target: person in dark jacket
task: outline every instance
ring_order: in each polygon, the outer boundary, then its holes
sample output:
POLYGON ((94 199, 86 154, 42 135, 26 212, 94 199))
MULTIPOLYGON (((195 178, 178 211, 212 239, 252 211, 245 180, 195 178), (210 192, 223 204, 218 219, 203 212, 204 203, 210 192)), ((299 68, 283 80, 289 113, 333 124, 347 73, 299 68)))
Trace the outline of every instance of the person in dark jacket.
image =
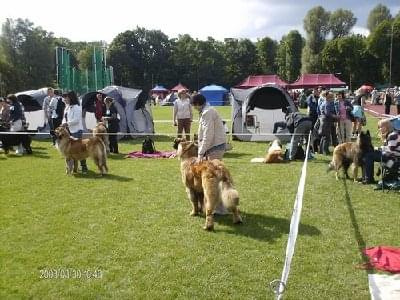
POLYGON ((115 135, 119 130, 119 120, 117 116, 117 110, 114 104, 114 100, 110 97, 106 97, 104 100, 105 105, 106 109, 104 114, 103 121, 105 121, 108 133, 112 133, 109 136, 109 144, 110 152, 117 154, 119 153, 118 148, 118 142, 117 135, 115 135))
POLYGON ((318 106, 319 93, 318 89, 314 89, 313 93, 310 93, 307 98, 307 109, 309 118, 312 120, 312 126, 314 126, 318 118, 317 108, 318 106))
POLYGON ((321 114, 319 118, 320 122, 319 133, 321 137, 319 152, 322 154, 329 155, 329 147, 331 144, 332 132, 334 128, 334 122, 339 119, 335 112, 334 98, 333 93, 326 93, 326 98, 320 105, 320 110, 321 114))
MULTIPOLYGON (((22 121, 24 117, 23 114, 23 110, 22 106, 15 95, 13 94, 9 94, 6 99, 7 103, 11 106, 9 107, 10 115, 10 132, 16 132, 23 131, 23 121, 22 121)), ((22 144, 19 144, 18 148, 16 151, 16 155, 22 155, 23 153, 23 149, 22 144)))
POLYGON ((298 112, 288 112, 285 117, 287 127, 289 132, 293 134, 291 139, 289 156, 289 160, 294 160, 297 151, 298 145, 304 138, 307 138, 307 136, 310 132, 312 128, 312 122, 311 118, 305 115, 298 112))

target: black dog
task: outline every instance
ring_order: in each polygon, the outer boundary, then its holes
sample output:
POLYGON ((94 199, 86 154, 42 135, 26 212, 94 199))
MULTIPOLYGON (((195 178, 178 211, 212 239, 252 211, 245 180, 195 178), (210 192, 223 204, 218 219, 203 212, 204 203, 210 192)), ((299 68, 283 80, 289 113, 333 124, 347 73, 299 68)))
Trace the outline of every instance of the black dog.
POLYGON ((25 134, 21 135, 22 134, 14 134, 16 135, 10 134, 2 134, 1 132, 8 132, 8 128, 3 125, 5 124, 0 124, 0 136, 0 140, 2 144, 2 148, 4 149, 5 154, 8 154, 10 150, 11 150, 13 146, 17 146, 21 143, 27 154, 32 154, 31 143, 32 140, 30 136, 25 134))

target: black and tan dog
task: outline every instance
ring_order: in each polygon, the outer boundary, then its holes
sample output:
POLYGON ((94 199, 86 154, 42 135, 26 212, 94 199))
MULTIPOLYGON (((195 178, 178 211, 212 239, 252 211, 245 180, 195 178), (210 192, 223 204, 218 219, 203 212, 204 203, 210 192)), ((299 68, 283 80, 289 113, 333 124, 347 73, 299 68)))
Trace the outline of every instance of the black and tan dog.
POLYGON ((337 145, 334 149, 332 161, 329 163, 328 171, 332 170, 336 170, 336 180, 340 179, 338 173, 341 168, 343 168, 346 178, 349 178, 348 174, 348 170, 352 164, 353 166, 353 180, 357 181, 358 172, 358 168, 362 166, 362 158, 364 154, 370 151, 373 151, 373 146, 371 140, 370 132, 368 130, 366 133, 362 132, 359 135, 356 142, 348 142, 337 145))
POLYGON ((96 136, 91 137, 86 139, 76 139, 70 136, 69 131, 64 127, 57 127, 54 132, 57 139, 57 147, 61 154, 65 157, 66 161, 66 173, 70 174, 73 172, 77 172, 78 165, 78 161, 83 160, 89 157, 93 159, 102 176, 108 172, 107 161, 106 149, 105 145, 103 141, 100 137, 96 136))
POLYGON ((228 170, 222 161, 218 160, 207 160, 200 162, 196 162, 197 150, 197 146, 194 142, 182 140, 174 140, 177 148, 177 155, 181 161, 181 169, 182 181, 186 188, 188 196, 192 203, 192 208, 191 215, 198 215, 203 203, 206 216, 206 221, 204 229, 209 230, 213 230, 214 226, 213 214, 216 207, 221 201, 226 208, 233 213, 233 222, 236 224, 242 222, 238 207, 239 203, 239 195, 237 191, 233 186, 233 181, 228 170))

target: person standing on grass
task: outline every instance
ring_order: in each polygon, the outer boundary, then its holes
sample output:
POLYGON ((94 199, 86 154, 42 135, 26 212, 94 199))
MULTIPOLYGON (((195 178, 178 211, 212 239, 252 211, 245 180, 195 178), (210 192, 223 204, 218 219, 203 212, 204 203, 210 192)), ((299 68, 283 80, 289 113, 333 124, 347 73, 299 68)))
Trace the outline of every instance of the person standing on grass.
MULTIPOLYGON (((6 99, 7 103, 11 106, 9 106, 10 118, 10 132, 18 132, 23 131, 23 121, 22 123, 23 115, 23 110, 22 106, 15 95, 13 94, 9 94, 6 99)), ((23 148, 21 143, 20 143, 15 153, 17 155, 23 155, 23 148)))
POLYGON ((335 102, 335 109, 336 113, 339 117, 337 124, 337 135, 340 143, 350 142, 351 140, 352 123, 351 118, 351 114, 353 107, 349 100, 345 99, 345 95, 343 91, 340 91, 337 95, 335 102))
MULTIPOLYGON (((222 160, 224 154, 226 149, 226 143, 227 139, 223 122, 217 111, 206 103, 206 98, 200 94, 195 94, 191 100, 192 106, 199 112, 200 120, 199 118, 198 139, 198 152, 197 163, 207 159, 210 160, 217 159, 222 160)), ((216 214, 224 215, 228 213, 228 211, 221 202, 215 210, 216 214)))
POLYGON ((113 153, 117 154, 119 153, 118 148, 118 141, 116 133, 119 131, 119 120, 117 116, 117 110, 114 104, 114 100, 110 97, 106 97, 104 100, 105 106, 106 106, 106 110, 103 119, 105 122, 107 130, 108 133, 112 133, 109 136, 109 144, 110 152, 113 153))
POLYGON ((104 114, 105 109, 103 101, 103 96, 101 93, 97 93, 95 101, 95 116, 97 123, 101 122, 104 114))
POLYGON ((384 99, 385 113, 386 115, 390 115, 390 110, 392 103, 392 97, 390 93, 389 89, 387 89, 385 95, 384 99))
POLYGON ((190 103, 190 99, 185 89, 178 90, 178 99, 174 102, 173 113, 173 124, 178 127, 177 134, 179 139, 182 135, 183 129, 185 132, 186 140, 190 141, 190 133, 191 123, 193 119, 192 107, 190 103))
POLYGON ((52 128, 51 121, 51 111, 49 107, 51 101, 55 95, 54 94, 54 89, 50 87, 47 90, 47 95, 44 99, 43 102, 42 107, 44 114, 44 126, 45 128, 46 124, 49 124, 50 130, 54 130, 54 128, 52 128))
POLYGON ((394 94, 394 101, 396 105, 397 109, 397 115, 400 115, 400 87, 397 87, 394 94))
MULTIPOLYGON (((62 126, 67 127, 72 137, 79 139, 81 139, 83 134, 82 113, 82 109, 79 103, 78 97, 74 91, 69 91, 63 95, 66 106, 64 113, 64 116, 62 122, 62 126)), ((83 174, 86 174, 88 171, 86 160, 81 160, 80 162, 81 166, 81 170, 83 174)))
POLYGON ((55 145, 56 138, 54 135, 54 130, 61 125, 63 117, 64 110, 65 108, 65 104, 62 100, 62 96, 61 98, 60 93, 57 89, 57 91, 54 91, 54 95, 51 99, 48 107, 51 117, 49 124, 50 124, 51 132, 53 141, 53 145, 55 145))

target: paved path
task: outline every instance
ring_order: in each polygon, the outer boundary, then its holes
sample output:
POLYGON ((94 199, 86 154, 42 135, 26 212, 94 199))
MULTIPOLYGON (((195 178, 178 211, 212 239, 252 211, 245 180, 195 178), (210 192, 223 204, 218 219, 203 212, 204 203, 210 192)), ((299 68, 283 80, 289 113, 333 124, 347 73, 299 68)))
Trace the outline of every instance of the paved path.
POLYGON ((397 107, 394 105, 391 106, 390 115, 385 115, 384 110, 385 110, 385 106, 383 105, 374 105, 367 103, 364 107, 365 111, 366 111, 378 117, 385 117, 396 116, 397 114, 397 107))

